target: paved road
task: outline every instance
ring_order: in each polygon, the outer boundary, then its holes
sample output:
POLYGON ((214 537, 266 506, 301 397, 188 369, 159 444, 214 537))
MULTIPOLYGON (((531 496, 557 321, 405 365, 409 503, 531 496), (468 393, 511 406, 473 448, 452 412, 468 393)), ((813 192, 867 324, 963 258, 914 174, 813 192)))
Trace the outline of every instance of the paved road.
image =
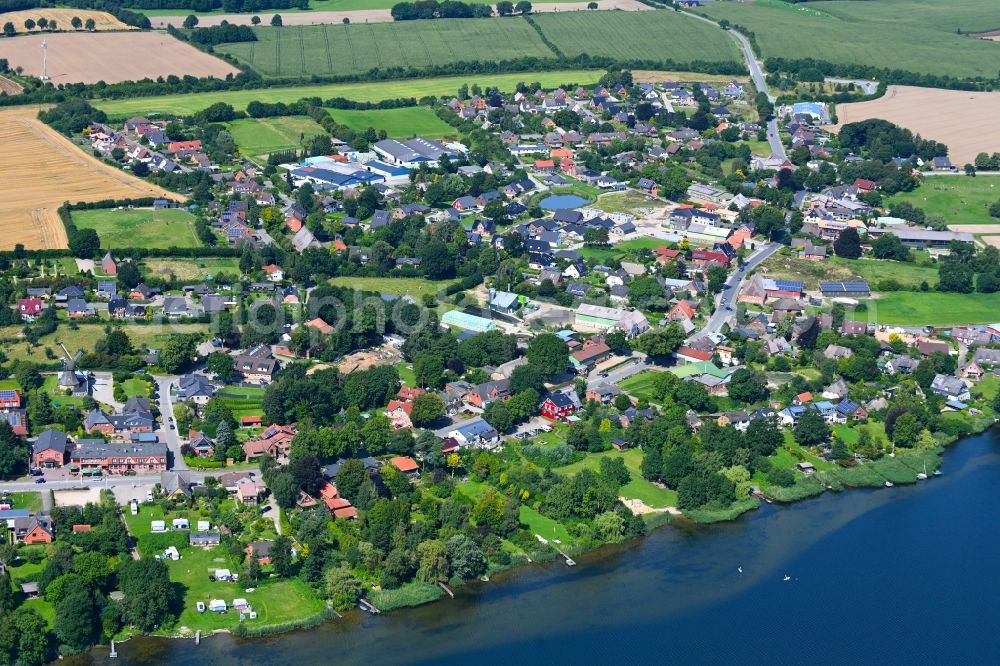
POLYGON ((603 371, 595 370, 590 373, 587 378, 587 384, 588 388, 594 387, 603 384, 619 384, 622 380, 639 373, 651 367, 651 364, 644 354, 635 351, 635 357, 633 361, 609 371, 607 371, 607 377, 602 377, 603 371))
POLYGON ((181 443, 176 429, 171 429, 169 425, 176 425, 170 422, 173 418, 173 406, 170 394, 170 387, 179 378, 173 375, 155 377, 160 398, 158 405, 161 417, 161 427, 158 433, 161 440, 166 444, 173 459, 171 469, 178 470, 186 470, 187 467, 180 449, 181 443))
MULTIPOLYGON (((770 93, 766 81, 759 63, 747 38, 737 31, 731 29, 726 31, 738 42, 744 54, 751 77, 757 90, 765 93, 770 102, 775 103, 776 97, 770 93)), ((781 142, 778 127, 777 120, 773 117, 767 124, 767 134, 772 153, 787 160, 785 148, 781 142)), ((717 26, 716 22, 702 16, 687 12, 680 12, 684 15, 717 26)))
POLYGON ((780 249, 782 245, 778 243, 770 243, 749 257, 743 267, 730 275, 718 297, 719 305, 705 326, 693 333, 690 337, 694 339, 705 335, 711 332, 717 332, 721 329, 722 325, 731 314, 721 303, 725 302, 735 309, 735 304, 744 282, 749 272, 780 249))

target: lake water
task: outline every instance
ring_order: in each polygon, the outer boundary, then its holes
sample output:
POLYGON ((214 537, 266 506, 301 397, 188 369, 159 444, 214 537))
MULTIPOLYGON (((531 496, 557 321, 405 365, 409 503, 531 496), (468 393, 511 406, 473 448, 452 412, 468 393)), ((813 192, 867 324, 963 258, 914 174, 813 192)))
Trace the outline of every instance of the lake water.
POLYGON ((1000 582, 996 569, 1000 559, 1000 431, 969 438, 944 454, 943 475, 913 486, 830 494, 788 506, 765 506, 735 522, 716 526, 674 526, 662 528, 645 539, 581 556, 573 569, 558 562, 523 567, 456 591, 456 599, 374 617, 355 612, 310 631, 252 641, 217 635, 196 646, 191 640, 137 639, 119 645, 118 662, 107 660, 107 648, 99 648, 72 663, 167 664, 304 664, 645 664, 733 663, 770 664, 1000 663, 1000 633, 996 627, 1000 582))
POLYGON ((565 194, 561 195, 551 195, 542 199, 539 203, 540 207, 547 210, 557 210, 578 208, 589 203, 589 200, 580 196, 571 194, 565 194))

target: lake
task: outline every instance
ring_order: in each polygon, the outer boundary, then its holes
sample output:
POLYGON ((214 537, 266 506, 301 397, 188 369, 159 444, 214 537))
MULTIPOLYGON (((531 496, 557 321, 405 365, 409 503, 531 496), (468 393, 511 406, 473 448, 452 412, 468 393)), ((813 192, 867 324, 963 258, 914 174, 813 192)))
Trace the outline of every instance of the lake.
POLYGON ((557 562, 526 566, 455 591, 457 598, 374 617, 355 612, 310 631, 254 640, 215 636, 196 646, 192 640, 137 639, 118 645, 119 659, 107 660, 107 648, 99 648, 69 663, 136 664, 443 664, 730 663, 773 664, 1000 663, 1000 633, 996 628, 996 602, 1000 597, 1000 520, 1000 430, 969 438, 944 453, 943 475, 912 486, 833 493, 788 506, 767 505, 732 523, 714 526, 678 525, 659 529, 645 539, 580 556, 574 569, 557 562))
POLYGON ((538 203, 540 207, 547 210, 557 210, 577 208, 588 204, 589 200, 583 197, 572 194, 564 194, 560 195, 551 195, 544 198, 538 203))

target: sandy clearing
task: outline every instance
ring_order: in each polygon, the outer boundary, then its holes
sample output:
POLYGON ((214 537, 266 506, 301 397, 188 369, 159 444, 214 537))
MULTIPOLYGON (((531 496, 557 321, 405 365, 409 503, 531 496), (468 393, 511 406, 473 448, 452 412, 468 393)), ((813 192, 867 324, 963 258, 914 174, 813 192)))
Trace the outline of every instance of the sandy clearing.
POLYGON ((32 35, 0 40, 0 58, 7 58, 12 67, 21 66, 29 77, 42 75, 42 40, 48 41, 48 73, 54 83, 86 83, 131 81, 168 75, 223 78, 228 74, 237 74, 238 70, 226 62, 165 34, 153 32, 107 32, 103 33, 58 33, 42 35, 32 35))
MULTIPOLYGON (((285 13, 272 10, 258 12, 262 25, 267 25, 275 13, 281 14, 283 25, 303 25, 340 24, 345 17, 352 23, 392 22, 390 9, 374 9, 369 10, 335 11, 285 13)), ((217 26, 224 20, 231 24, 250 24, 253 14, 218 14, 216 15, 199 16, 199 27, 217 26)), ((598 0, 598 10, 609 10, 646 11, 654 9, 635 0, 598 0)), ((533 13, 546 12, 589 10, 586 2, 570 2, 566 3, 533 3, 533 13)), ((149 17, 153 27, 163 28, 171 24, 179 28, 187 15, 174 15, 149 17)))
POLYGON ((619 497, 623 504, 632 511, 633 515, 638 515, 667 512, 674 516, 682 516, 683 514, 675 507, 656 508, 646 505, 642 500, 636 499, 628 499, 623 497, 619 497))
MULTIPOLYGON (((68 31, 72 30, 71 19, 78 16, 84 24, 89 17, 95 21, 95 30, 133 30, 138 29, 122 22, 107 12, 81 9, 57 8, 44 8, 9 12, 0 14, 0 24, 11 21, 18 33, 28 32, 24 27, 24 22, 29 18, 37 22, 42 16, 48 20, 56 20, 58 29, 68 31)), ((30 32, 40 32, 37 28, 30 32)))
POLYGON ((946 143, 952 163, 959 165, 972 162, 979 152, 1000 152, 1000 134, 996 130, 996 119, 1000 117, 1000 93, 958 91, 907 86, 889 86, 885 96, 879 99, 865 102, 837 105, 838 126, 830 128, 835 132, 844 124, 872 118, 881 118, 907 128, 923 137, 946 143))
POLYGON ((51 249, 67 247, 65 230, 55 211, 65 202, 96 201, 111 198, 131 198, 160 196, 182 201, 183 197, 143 181, 99 161, 37 119, 38 106, 0 109, 0 183, 3 187, 3 195, 0 199, 0 249, 9 250, 19 243, 30 249, 51 249))
POLYGON ((955 224, 947 226, 951 231, 972 233, 977 234, 1000 234, 1000 224, 955 224))

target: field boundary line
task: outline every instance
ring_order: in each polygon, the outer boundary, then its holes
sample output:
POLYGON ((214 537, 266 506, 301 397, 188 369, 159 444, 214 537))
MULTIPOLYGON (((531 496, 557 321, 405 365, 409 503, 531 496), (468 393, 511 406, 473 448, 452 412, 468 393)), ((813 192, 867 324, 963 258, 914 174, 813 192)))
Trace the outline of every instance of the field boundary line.
POLYGON ((332 57, 332 53, 329 38, 329 26, 323 26, 323 33, 326 49, 326 56, 329 70, 332 75, 334 73, 334 69, 332 57))

